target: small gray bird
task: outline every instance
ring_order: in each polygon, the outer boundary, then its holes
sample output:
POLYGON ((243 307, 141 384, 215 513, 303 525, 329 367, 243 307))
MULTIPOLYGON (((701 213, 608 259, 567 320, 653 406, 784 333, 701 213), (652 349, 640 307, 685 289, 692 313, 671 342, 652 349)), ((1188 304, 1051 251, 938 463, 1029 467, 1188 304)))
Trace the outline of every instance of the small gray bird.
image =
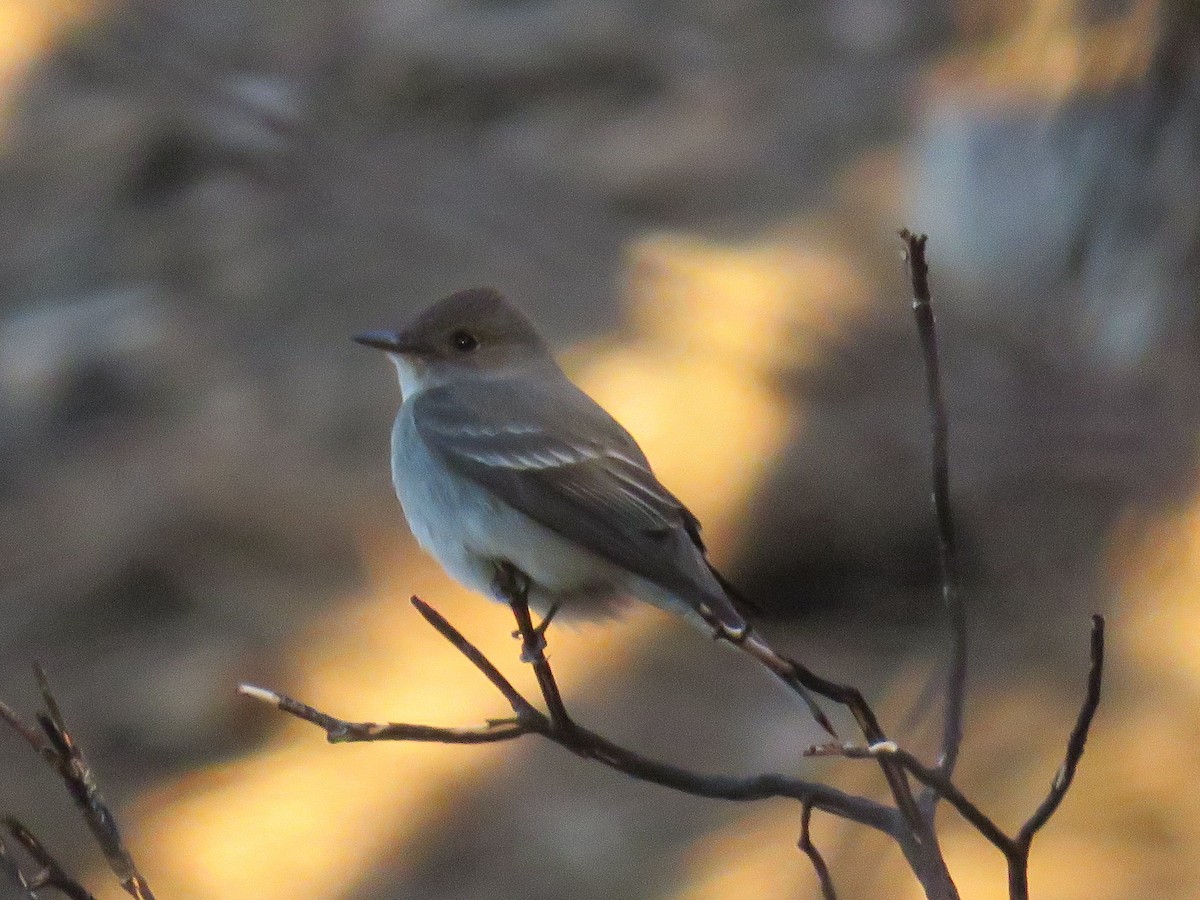
POLYGON ((609 414, 565 376, 531 322, 494 289, 462 290, 435 304, 403 329, 362 334, 355 341, 387 352, 398 370, 403 401, 392 432, 392 481, 416 540, 460 583, 487 596, 495 596, 497 565, 506 562, 529 578, 529 602, 535 610, 587 617, 611 614, 628 598, 637 598, 741 638, 748 628, 705 558, 698 520, 659 482, 635 440, 609 414))
POLYGON ((752 634, 731 600, 727 585, 707 561, 697 518, 660 482, 632 436, 563 373, 530 321, 494 289, 474 288, 449 295, 399 330, 369 332, 353 340, 386 351, 397 368, 403 400, 392 431, 392 481, 414 536, 454 579, 477 592, 500 600, 498 571, 507 564, 528 578, 528 601, 538 612, 590 617, 610 615, 627 599, 639 599, 680 615, 749 651, 800 694, 828 731, 828 721, 795 678, 795 669, 752 634))

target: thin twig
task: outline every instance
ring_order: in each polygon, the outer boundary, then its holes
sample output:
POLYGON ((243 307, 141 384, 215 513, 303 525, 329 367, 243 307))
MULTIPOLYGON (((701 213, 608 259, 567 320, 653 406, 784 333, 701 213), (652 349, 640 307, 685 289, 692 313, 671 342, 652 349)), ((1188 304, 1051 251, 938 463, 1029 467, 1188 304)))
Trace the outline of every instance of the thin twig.
POLYGON ((956 787, 941 767, 928 767, 912 754, 889 741, 863 746, 833 743, 816 746, 805 752, 810 756, 839 756, 852 759, 890 759, 899 764, 938 797, 947 801, 984 837, 1004 854, 1008 868, 1010 900, 1028 900, 1028 859, 1033 838, 1058 808, 1069 789, 1082 756, 1090 729, 1101 698, 1104 657, 1104 616, 1093 615, 1090 643, 1090 664, 1085 696, 1069 739, 1065 756, 1046 797, 1014 837, 1007 835, 956 787))
POLYGON ((822 855, 811 839, 810 826, 812 807, 810 803, 805 802, 802 807, 801 826, 801 834, 797 845, 799 849, 807 855, 816 873, 821 890, 823 900, 837 900, 836 891, 827 865, 822 855))
POLYGON ((1022 827, 1017 838, 1018 842, 1027 845, 1031 843, 1035 834, 1056 811, 1072 782, 1076 769, 1084 751, 1089 731, 1100 701, 1103 672, 1105 619, 1098 614, 1092 617, 1090 656, 1091 662, 1084 701, 1069 739, 1064 760, 1054 779, 1046 797, 1031 817, 1022 827))
MULTIPOLYGON (((138 900, 154 900, 153 894, 145 879, 138 870, 122 840, 113 815, 99 791, 98 785, 78 745, 69 731, 43 668, 35 662, 34 673, 41 693, 44 710, 35 715, 41 731, 25 724, 8 705, 0 704, 0 718, 34 749, 63 782, 104 854, 110 869, 117 877, 125 891, 138 900)), ((37 856, 44 853, 46 861, 52 859, 33 835, 13 818, 5 821, 14 838, 49 872, 53 867, 37 856)), ((53 887, 66 891, 62 886, 56 883, 53 887)))
POLYGON ((1105 622, 1103 615, 1095 614, 1092 618, 1092 627, 1090 645, 1090 666, 1084 699, 1068 741, 1064 761, 1057 772, 1046 797, 1019 831, 1014 843, 1018 852, 1008 857, 1010 900, 1028 900, 1028 857, 1033 838, 1059 807, 1073 780, 1075 772, 1083 754, 1091 725, 1100 702, 1103 677, 1105 622))
POLYGON ((563 732, 569 732, 574 726, 563 701, 552 670, 544 653, 546 645, 544 630, 533 624, 528 602, 529 578, 510 564, 505 563, 497 566, 496 583, 501 594, 508 602, 515 618, 522 643, 521 660, 532 665, 536 677, 549 711, 551 721, 563 732))
POLYGON ((515 719, 494 720, 482 726, 450 729, 398 723, 347 722, 279 693, 251 685, 242 685, 240 693, 322 728, 332 742, 400 740, 457 743, 480 743, 512 739, 534 733, 587 758, 640 780, 654 783, 696 796, 737 801, 753 801, 786 797, 875 829, 901 841, 906 831, 894 809, 870 799, 851 795, 829 786, 772 773, 741 777, 701 774, 648 758, 620 746, 573 722, 569 730, 563 731, 545 714, 539 711, 509 683, 464 635, 426 604, 414 600, 429 622, 497 687, 503 682, 514 695, 502 691, 517 715, 515 719))
POLYGON ((816 746, 806 751, 806 756, 838 756, 850 759, 877 759, 886 756, 898 762, 901 766, 940 798, 947 801, 985 838, 1004 853, 1008 854, 1013 842, 997 825, 960 791, 940 769, 928 767, 911 753, 890 741, 867 746, 828 744, 816 746))
POLYGON ((536 710, 489 660, 435 609, 414 595, 410 601, 424 619, 486 676, 510 704, 518 717, 539 715, 536 710))
POLYGON ((514 739, 531 732, 518 718, 492 720, 481 726, 459 728, 397 723, 351 722, 333 717, 291 697, 257 686, 243 683, 238 686, 238 692, 245 696, 275 707, 284 712, 315 725, 325 731, 330 743, 346 743, 388 741, 434 742, 452 744, 470 744, 491 743, 514 739))
POLYGON ((60 892, 71 900, 95 900, 94 896, 68 874, 53 856, 23 824, 13 817, 4 817, 2 821, 5 828, 16 842, 20 844, 40 869, 37 874, 31 877, 17 873, 18 881, 31 897, 35 897, 39 891, 52 889, 60 892))
MULTIPOLYGON (((894 760, 882 755, 876 758, 901 816, 907 827, 907 836, 900 844, 930 896, 956 898, 957 894, 941 854, 932 824, 920 811, 902 767, 894 760)), ((888 740, 873 710, 856 687, 836 683, 817 675, 796 660, 781 656, 764 643, 759 642, 759 647, 750 650, 770 669, 785 680, 793 679, 809 690, 843 705, 851 712, 869 744, 880 744, 888 740)), ((754 638, 753 634, 744 643, 749 648, 753 648, 754 638)))
MULTIPOLYGON (((924 363, 926 395, 930 419, 932 500, 938 533, 938 554, 943 604, 947 615, 950 635, 950 654, 946 675, 946 694, 943 714, 942 737, 937 766, 948 779, 952 779, 962 744, 968 657, 968 647, 965 608, 957 581, 957 547, 949 487, 949 424, 941 378, 935 319, 931 300, 925 251, 927 236, 902 229, 900 236, 905 245, 904 255, 910 276, 913 297, 912 304, 924 363)), ((931 819, 938 797, 937 792, 927 788, 921 798, 922 811, 931 819)))

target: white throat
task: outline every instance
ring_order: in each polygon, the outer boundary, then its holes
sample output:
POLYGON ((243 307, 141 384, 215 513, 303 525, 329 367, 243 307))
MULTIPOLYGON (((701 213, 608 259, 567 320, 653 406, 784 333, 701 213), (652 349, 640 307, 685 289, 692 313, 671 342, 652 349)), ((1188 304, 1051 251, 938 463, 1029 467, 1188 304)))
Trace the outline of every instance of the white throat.
POLYGON ((414 397, 428 386, 423 368, 419 363, 415 365, 412 360, 395 353, 387 353, 396 368, 402 397, 405 402, 414 397))

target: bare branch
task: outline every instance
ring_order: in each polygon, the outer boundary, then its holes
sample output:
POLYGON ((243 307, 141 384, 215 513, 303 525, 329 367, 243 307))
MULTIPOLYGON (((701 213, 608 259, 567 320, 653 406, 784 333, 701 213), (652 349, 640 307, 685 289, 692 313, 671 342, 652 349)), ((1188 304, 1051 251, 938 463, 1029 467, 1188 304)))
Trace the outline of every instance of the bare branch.
POLYGON ((1093 615, 1090 648, 1090 664, 1085 697, 1068 741, 1065 757, 1045 798, 1014 838, 1008 836, 954 785, 941 766, 930 768, 891 741, 877 742, 864 747, 850 744, 831 743, 809 748, 807 756, 840 756, 852 759, 893 759, 938 797, 947 801, 983 836, 1005 855, 1008 868, 1010 900, 1028 900, 1028 859, 1033 837, 1055 812, 1068 791, 1085 748, 1089 731, 1100 701, 1104 658, 1104 616, 1093 615))
POLYGON ((56 752, 58 762, 53 764, 79 808, 105 856, 107 863, 127 893, 139 900, 153 900, 153 894, 121 839, 115 819, 99 791, 98 785, 81 751, 68 730, 43 668, 35 663, 34 670, 47 712, 37 715, 39 723, 56 752))
POLYGON ((1097 613, 1093 616, 1090 646, 1090 666, 1084 700, 1069 738, 1065 757, 1044 800, 1021 828, 1013 842, 1013 851, 1008 855, 1009 891, 1011 900, 1028 900, 1028 858, 1033 838, 1059 807, 1073 780, 1076 769, 1084 751, 1089 731, 1100 701, 1103 675, 1105 619, 1097 613))
POLYGON ((1052 783, 1049 793, 1035 812, 1022 827, 1016 840, 1027 847, 1036 833, 1056 811, 1072 782, 1078 764, 1084 751, 1091 724, 1100 702, 1103 671, 1105 621, 1103 615, 1095 614, 1092 619, 1090 654, 1091 662, 1084 701, 1069 739, 1065 758, 1052 783))
POLYGON ((532 732, 517 719, 493 720, 479 727, 452 728, 400 723, 351 722, 333 717, 291 697, 260 687, 242 683, 237 689, 242 695, 274 707, 290 715, 315 725, 325 731, 330 743, 344 743, 390 741, 432 742, 452 744, 490 743, 513 739, 532 732))
POLYGON ((13 817, 4 817, 3 824, 14 840, 22 846, 31 858, 40 868, 37 874, 30 877, 22 874, 14 861, 4 867, 14 873, 17 881, 30 897, 36 897, 38 891, 54 889, 72 900, 95 900, 94 896, 67 873, 53 856, 23 824, 13 817))
MULTIPOLYGON (((949 491, 948 416, 942 387, 935 318, 932 306, 925 252, 927 236, 902 229, 899 236, 905 245, 904 257, 908 265, 913 295, 912 305, 924 363, 927 402, 930 414, 932 498, 938 533, 938 552, 943 604, 948 615, 951 647, 946 676, 946 694, 943 714, 942 737, 937 766, 949 778, 953 777, 962 742, 968 655, 965 607, 957 583, 957 546, 949 491)), ((938 793, 928 788, 921 797, 921 807, 927 816, 932 817, 938 793)))
MULTIPOLYGON (((544 627, 534 627, 528 604, 529 578, 507 562, 497 566, 496 584, 500 592, 508 601, 517 623, 519 635, 522 641, 521 660, 532 665, 552 721, 557 729, 565 733, 573 728, 574 724, 567 712, 550 665, 544 654, 545 646, 544 627)), ((543 626, 549 623, 548 618, 543 626)))
MULTIPOLYGON (((918 806, 902 767, 893 759, 880 754, 877 760, 907 830, 906 836, 900 842, 916 873, 933 896, 953 898, 957 895, 941 854, 931 820, 924 816, 918 806)), ((786 681, 791 680, 818 694, 844 706, 851 712, 869 744, 885 743, 887 738, 874 712, 858 689, 822 678, 797 661, 780 655, 768 646, 751 635, 744 643, 770 670, 786 681)))
MULTIPOLYGON (((125 891, 139 900, 154 900, 153 893, 134 863, 120 836, 115 819, 99 791, 97 783, 79 747, 67 727, 43 668, 35 662, 34 673, 41 693, 44 710, 36 714, 40 731, 23 722, 9 706, 0 703, 0 718, 34 749, 63 782, 104 854, 110 869, 117 877, 125 891)), ((18 882, 28 891, 54 887, 72 898, 88 898, 92 896, 66 874, 30 831, 12 817, 4 819, 5 826, 13 837, 43 870, 37 877, 19 877, 18 882)), ((14 869, 19 873, 16 862, 9 857, 2 868, 12 877, 14 869)))
POLYGON ((828 868, 822 855, 811 839, 810 828, 812 805, 806 802, 802 806, 801 829, 801 834, 797 845, 799 849, 807 855, 816 873, 821 890, 823 900, 837 900, 836 891, 828 868))
POLYGON ((932 768, 927 766, 911 753, 902 749, 892 741, 866 746, 844 744, 828 744, 810 748, 805 755, 812 756, 839 756, 850 759, 877 759, 886 756, 896 760, 901 766, 940 798, 947 800, 983 836, 1008 856, 1014 842, 987 816, 958 789, 940 768, 932 768))
POLYGON ((775 798, 795 799, 812 807, 875 829, 903 842, 905 829, 894 809, 869 799, 851 795, 826 785, 772 773, 743 777, 700 774, 646 757, 618 745, 572 721, 566 731, 528 702, 464 635, 427 604, 414 598, 414 604, 439 632, 483 672, 518 712, 515 719, 493 720, 479 727, 447 728, 397 723, 384 724, 346 722, 280 693, 245 684, 238 689, 243 694, 324 729, 331 742, 410 741, 430 741, 450 743, 484 743, 513 739, 528 734, 538 734, 584 758, 590 759, 635 778, 697 796, 735 801, 754 801, 775 798))

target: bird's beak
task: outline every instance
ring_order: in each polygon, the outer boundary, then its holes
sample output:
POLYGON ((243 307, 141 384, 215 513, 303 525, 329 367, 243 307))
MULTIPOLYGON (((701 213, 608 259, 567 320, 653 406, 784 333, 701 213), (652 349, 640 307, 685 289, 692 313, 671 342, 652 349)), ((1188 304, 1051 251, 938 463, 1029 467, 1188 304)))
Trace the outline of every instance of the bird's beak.
POLYGON ((403 353, 408 349, 399 333, 385 330, 376 330, 353 336, 352 340, 365 346, 393 353, 403 353))

